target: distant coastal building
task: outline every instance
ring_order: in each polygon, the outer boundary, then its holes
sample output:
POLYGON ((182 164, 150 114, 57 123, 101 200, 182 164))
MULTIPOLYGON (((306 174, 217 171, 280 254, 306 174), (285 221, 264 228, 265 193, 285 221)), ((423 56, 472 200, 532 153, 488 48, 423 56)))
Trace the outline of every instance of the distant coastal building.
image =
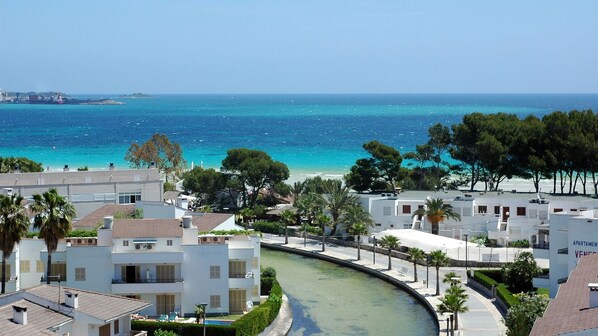
POLYGON ((549 304, 543 316, 537 319, 530 334, 532 336, 570 335, 583 336, 598 335, 598 283, 597 279, 598 269, 598 255, 594 254, 581 257, 576 267, 571 273, 567 282, 561 285, 557 295, 549 304))
POLYGON ((68 198, 74 204, 77 214, 77 218, 82 218, 106 204, 133 204, 140 200, 153 201, 161 201, 162 199, 164 181, 158 169, 136 169, 118 170, 111 166, 106 170, 82 171, 71 170, 66 165, 62 171, 46 171, 39 173, 10 173, 0 174, 0 192, 7 194, 16 193, 27 199, 32 199, 33 194, 45 192, 51 188, 56 188, 59 194, 68 198))

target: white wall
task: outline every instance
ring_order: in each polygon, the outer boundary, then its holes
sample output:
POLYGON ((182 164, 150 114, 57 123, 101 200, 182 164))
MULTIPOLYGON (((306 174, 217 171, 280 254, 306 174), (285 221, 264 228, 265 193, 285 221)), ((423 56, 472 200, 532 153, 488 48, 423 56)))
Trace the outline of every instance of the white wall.
POLYGON ((210 295, 220 295, 221 305, 219 309, 213 308, 208 305, 206 310, 208 314, 228 314, 229 310, 228 283, 228 248, 226 244, 216 244, 212 245, 189 245, 183 246, 184 254, 184 259, 182 267, 182 274, 184 281, 184 295, 181 299, 182 314, 192 315, 194 313, 195 305, 201 303, 210 303, 210 295), (210 266, 220 266, 220 279, 210 279, 210 266))
POLYGON ((66 286, 82 289, 106 293, 110 293, 113 274, 113 269, 111 259, 111 247, 85 246, 76 246, 74 247, 67 247, 66 257, 67 269, 67 282, 66 286), (75 268, 85 268, 86 276, 86 281, 75 281, 75 268))

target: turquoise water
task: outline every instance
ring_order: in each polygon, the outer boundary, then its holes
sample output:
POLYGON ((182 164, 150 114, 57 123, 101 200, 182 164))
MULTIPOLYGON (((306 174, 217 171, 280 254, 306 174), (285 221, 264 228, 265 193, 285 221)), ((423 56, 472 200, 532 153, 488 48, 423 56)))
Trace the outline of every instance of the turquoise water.
POLYGON ((263 267, 274 267, 277 272, 277 277, 289 299, 293 312, 294 321, 289 336, 323 335, 397 335, 424 336, 437 335, 438 331, 430 314, 413 298, 406 293, 383 281, 356 271, 323 261, 266 249, 261 249, 263 267))
POLYGON ((156 132, 166 133, 171 140, 181 143, 187 162, 218 168, 228 148, 246 147, 264 150, 276 159, 286 163, 291 169, 301 171, 346 172, 356 159, 364 156, 362 144, 371 140, 378 140, 398 148, 402 152, 413 150, 416 144, 427 142, 427 128, 438 122, 448 125, 459 123, 465 114, 477 111, 485 113, 506 112, 522 116, 533 114, 540 116, 556 110, 588 109, 598 110, 598 95, 580 95, 239 95, 161 95, 151 99, 122 99, 127 105, 101 106, 30 105, 14 105, 0 104, 0 156, 27 156, 57 170, 67 163, 71 166, 107 167, 110 162, 125 168, 124 154, 132 142, 143 142, 156 132))

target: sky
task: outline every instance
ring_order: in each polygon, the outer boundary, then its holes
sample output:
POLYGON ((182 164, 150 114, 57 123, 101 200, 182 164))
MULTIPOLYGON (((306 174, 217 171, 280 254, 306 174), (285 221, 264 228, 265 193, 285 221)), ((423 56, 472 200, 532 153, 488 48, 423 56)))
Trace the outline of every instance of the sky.
POLYGON ((0 0, 0 88, 9 91, 59 91, 69 93, 262 93, 598 93, 598 1, 507 0, 499 1, 422 0, 418 1, 383 0, 78 0, 0 0))

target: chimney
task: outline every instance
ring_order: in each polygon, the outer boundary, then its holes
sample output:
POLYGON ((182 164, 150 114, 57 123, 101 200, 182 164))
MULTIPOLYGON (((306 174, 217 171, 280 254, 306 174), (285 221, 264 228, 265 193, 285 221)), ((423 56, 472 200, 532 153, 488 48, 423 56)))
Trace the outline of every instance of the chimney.
POLYGON ((13 310, 13 322, 18 323, 16 324, 26 325, 27 323, 27 307, 14 305, 12 306, 13 310))
POLYGON ((69 170, 69 166, 68 165, 64 165, 63 171, 66 172, 70 171, 69 170))
POLYGON ((185 209, 188 209, 189 205, 189 203, 188 198, 183 196, 178 196, 176 202, 177 207, 185 209))
POLYGON ((112 229, 113 223, 113 216, 107 216, 105 217, 104 218, 104 224, 103 229, 112 229))
POLYGON ((183 223, 183 228, 191 228, 192 224, 192 216, 187 216, 189 215, 182 217, 183 223))
POLYGON ((78 295, 77 293, 73 293, 66 291, 65 294, 65 305, 68 307, 76 309, 78 308, 78 295))
POLYGON ((109 170, 114 170, 115 166, 114 168, 114 163, 110 163, 109 166, 109 170))

